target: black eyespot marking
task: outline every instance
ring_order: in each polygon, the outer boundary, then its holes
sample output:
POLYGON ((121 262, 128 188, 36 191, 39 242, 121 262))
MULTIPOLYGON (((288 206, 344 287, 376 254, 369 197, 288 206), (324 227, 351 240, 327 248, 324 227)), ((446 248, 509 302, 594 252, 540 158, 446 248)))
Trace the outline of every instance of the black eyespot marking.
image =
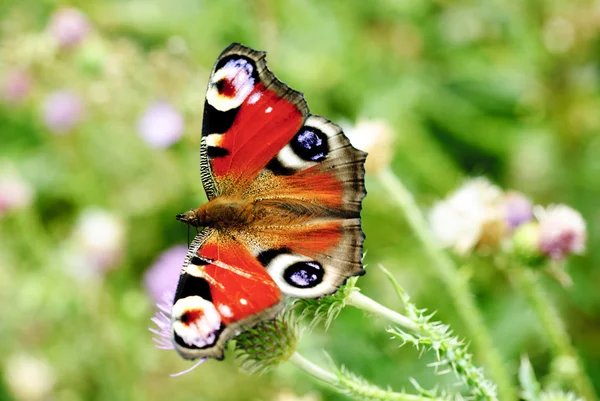
POLYGON ((225 87, 226 80, 224 79, 218 80, 215 84, 216 87, 218 92, 220 93, 224 91, 225 87))
POLYGON ((286 282, 291 285, 298 288, 311 288, 317 286, 323 279, 324 271, 321 265, 315 261, 310 261, 308 262, 297 262, 286 268, 285 272, 283 273, 283 277, 286 282))
POLYGON ((329 152, 328 139, 326 134, 319 130, 313 127, 304 126, 295 136, 290 143, 290 145, 295 154, 304 160, 309 161, 318 162, 324 160, 327 156, 329 152))
MULTIPOLYGON (((205 345, 206 346, 200 347, 193 345, 187 344, 176 332, 172 333, 174 334, 174 342, 183 348, 190 349, 204 349, 212 347, 217 341, 220 335, 226 327, 223 325, 221 325, 218 331, 216 331, 215 335, 215 339, 213 343, 205 345)), ((187 359, 184 355, 182 355, 182 356, 187 359)))
POLYGON ((293 168, 286 167, 275 157, 266 165, 266 169, 270 170, 273 174, 278 175, 292 175, 296 173, 296 170, 292 169, 293 168))
POLYGON ((231 153, 226 149, 221 147, 213 146, 208 146, 207 149, 207 154, 209 158, 215 158, 228 156, 231 153))
POLYGON ((287 248, 280 248, 276 249, 270 249, 259 253, 257 257, 258 261, 264 266, 266 266, 276 257, 282 254, 291 253, 291 252, 292 251, 287 248))
POLYGON ((244 69, 257 83, 258 81, 258 74, 257 69, 253 61, 249 58, 243 56, 237 55, 231 55, 223 58, 217 63, 215 67, 215 71, 217 71, 224 67, 231 67, 240 69, 244 69))
POLYGON ((199 296, 208 301, 212 301, 212 296, 211 296, 209 283, 203 278, 198 277, 185 273, 183 273, 180 277, 176 292, 174 301, 191 296, 199 296))
POLYGON ((202 135, 206 136, 212 134, 223 134, 229 130, 235 121, 239 108, 234 108, 224 112, 218 110, 208 103, 208 101, 205 101, 203 120, 202 135))

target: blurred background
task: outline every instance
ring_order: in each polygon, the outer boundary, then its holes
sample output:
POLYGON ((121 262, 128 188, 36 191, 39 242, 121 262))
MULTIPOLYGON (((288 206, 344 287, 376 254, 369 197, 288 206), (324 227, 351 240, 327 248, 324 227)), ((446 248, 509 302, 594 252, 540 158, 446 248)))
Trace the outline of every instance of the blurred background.
MULTIPOLYGON (((304 93, 312 111, 351 128, 362 118, 388 123, 393 133, 393 170, 413 192, 423 211, 470 176, 484 175, 505 188, 521 190, 536 203, 566 202, 582 213, 588 224, 588 254, 569 260, 568 271, 575 283, 568 290, 549 278, 543 282, 556 302, 597 390, 600 386, 600 208, 600 92, 600 2, 583 0, 405 1, 229 0, 115 0, 111 1, 3 0, 0 8, 0 400, 242 400, 311 401, 344 399, 288 364, 260 378, 239 371, 231 352, 224 362, 209 361, 190 374, 171 379, 168 375, 190 366, 174 353, 155 349, 148 329, 156 300, 175 278, 186 250, 188 230, 173 217, 205 201, 198 168, 202 108, 207 77, 218 54, 234 40, 267 52, 269 66, 282 81, 304 93)), ((377 384, 409 389, 411 376, 427 388, 451 382, 451 378, 434 376, 426 365, 434 359, 390 340, 383 323, 348 307, 326 333, 320 329, 302 338, 301 352, 321 364, 325 349, 337 362, 377 384)), ((393 272, 419 306, 439 311, 437 316, 464 336, 464 329, 441 283, 401 214, 373 177, 368 175, 363 214, 367 265, 383 264, 393 272)), ((520 356, 527 353, 540 377, 548 373, 551 359, 547 343, 524 300, 487 258, 457 258, 460 269, 471 276, 472 287, 494 340, 515 377, 520 356)), ((358 281, 365 294, 393 308, 401 307, 387 281, 376 267, 358 281)))

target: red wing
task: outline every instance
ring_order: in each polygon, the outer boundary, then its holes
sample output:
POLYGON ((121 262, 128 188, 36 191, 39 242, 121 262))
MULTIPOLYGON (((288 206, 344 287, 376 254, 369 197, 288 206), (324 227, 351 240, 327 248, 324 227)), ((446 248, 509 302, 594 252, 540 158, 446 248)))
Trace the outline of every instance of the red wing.
POLYGON ((201 155, 202 179, 205 190, 209 199, 222 194, 240 193, 293 137, 299 130, 308 112, 307 106, 301 94, 291 89, 277 79, 268 69, 264 58, 266 53, 256 51, 238 44, 232 44, 219 57, 212 71, 207 89, 203 121, 201 155))
POLYGON ((191 359, 211 356, 222 360, 225 343, 244 328, 266 319, 273 318, 284 306, 279 288, 264 268, 244 245, 211 229, 206 229, 197 236, 191 246, 180 277, 172 311, 172 327, 175 347, 184 358, 191 359))

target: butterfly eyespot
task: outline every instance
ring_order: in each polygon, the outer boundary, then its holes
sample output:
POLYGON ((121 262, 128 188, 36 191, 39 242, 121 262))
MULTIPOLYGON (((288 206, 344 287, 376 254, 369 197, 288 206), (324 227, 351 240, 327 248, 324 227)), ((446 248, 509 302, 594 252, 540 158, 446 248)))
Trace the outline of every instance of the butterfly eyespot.
MULTIPOLYGON (((231 57, 226 57, 217 64, 211 78, 209 87, 206 96, 207 103, 219 112, 227 112, 231 110, 239 108, 246 99, 253 91, 258 80, 256 68, 253 61, 239 56, 233 56, 231 57)), ((219 119, 218 114, 214 113, 211 119, 219 119)))
POLYGON ((313 127, 303 127, 303 129, 295 135, 290 144, 294 153, 304 160, 315 162, 319 162, 325 159, 329 152, 329 148, 327 135, 320 130, 313 127))
POLYGON ((215 86, 219 94, 223 96, 231 98, 235 96, 236 92, 236 90, 230 80, 223 78, 216 82, 215 86))
POLYGON ((308 262, 297 262, 287 268, 283 275, 285 281, 292 286, 299 288, 310 288, 315 286, 322 282, 324 272, 321 265, 318 262, 310 261, 308 262))

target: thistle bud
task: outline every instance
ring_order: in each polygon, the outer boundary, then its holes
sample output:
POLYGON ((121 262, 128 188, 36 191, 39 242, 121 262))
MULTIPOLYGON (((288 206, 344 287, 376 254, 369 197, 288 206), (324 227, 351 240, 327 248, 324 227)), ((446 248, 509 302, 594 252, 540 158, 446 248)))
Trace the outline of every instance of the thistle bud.
POLYGON ((521 225, 515 230, 511 239, 512 251, 515 256, 525 264, 529 266, 538 266, 546 259, 539 249, 540 230, 539 223, 535 222, 530 222, 521 225))
POLYGON ((299 331, 294 317, 292 311, 288 309, 285 313, 272 320, 262 322, 255 326, 243 332, 235 338, 236 357, 241 361, 241 368, 252 374, 262 374, 270 370, 281 363, 286 361, 292 356, 296 349, 299 338, 299 331))

